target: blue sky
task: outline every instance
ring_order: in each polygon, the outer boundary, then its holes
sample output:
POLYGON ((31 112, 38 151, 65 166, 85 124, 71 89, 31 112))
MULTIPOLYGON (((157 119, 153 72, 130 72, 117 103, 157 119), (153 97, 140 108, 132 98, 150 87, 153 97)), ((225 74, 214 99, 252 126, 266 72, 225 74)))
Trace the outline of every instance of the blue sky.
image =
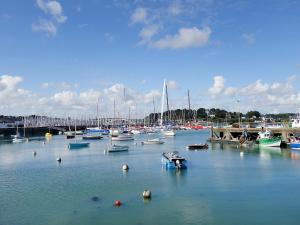
POLYGON ((220 107, 229 110, 240 108, 244 111, 256 109, 262 112, 294 112, 299 110, 300 100, 298 77, 300 69, 300 27, 300 1, 284 0, 251 1, 183 0, 174 1, 158 0, 141 1, 85 0, 72 1, 32 0, 22 1, 10 0, 1 2, 0 15, 0 99, 0 114, 14 114, 47 113, 56 115, 75 114, 93 114, 96 100, 101 98, 103 113, 110 113, 113 99, 117 99, 119 110, 122 111, 129 107, 139 115, 145 114, 152 110, 152 97, 154 96, 158 108, 163 79, 169 80, 170 98, 172 108, 187 106, 186 93, 190 88, 193 107, 220 107), (124 87, 127 93, 126 100, 122 97, 124 87), (239 107, 236 100, 240 100, 239 107))

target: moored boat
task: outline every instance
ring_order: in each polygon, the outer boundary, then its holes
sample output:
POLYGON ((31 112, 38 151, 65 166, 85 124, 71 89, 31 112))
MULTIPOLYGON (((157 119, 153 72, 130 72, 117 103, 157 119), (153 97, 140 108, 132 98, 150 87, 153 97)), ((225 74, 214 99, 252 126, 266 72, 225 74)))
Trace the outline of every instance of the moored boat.
POLYGON ((187 169, 187 163, 186 159, 178 155, 177 152, 169 152, 167 153, 163 153, 162 156, 163 156, 162 159, 163 166, 164 166, 168 169, 187 169))
POLYGON ((129 150, 129 146, 125 145, 115 145, 116 144, 109 146, 109 148, 105 151, 110 152, 118 152, 127 151, 129 150))
POLYGON ((160 140, 162 139, 156 138, 154 139, 149 139, 145 141, 143 141, 140 143, 144 145, 145 143, 146 145, 149 144, 164 144, 164 141, 160 140))
POLYGON ((18 133, 19 134, 14 135, 12 141, 14 143, 19 143, 28 141, 28 139, 23 137, 18 133))
POLYGON ((69 149, 75 149, 89 147, 89 144, 91 143, 85 142, 75 142, 73 143, 69 143, 68 146, 69 149))
POLYGON ((176 134, 175 130, 171 129, 167 129, 169 130, 163 130, 161 131, 164 136, 175 136, 176 134))
POLYGON ((133 135, 126 133, 128 134, 120 134, 116 136, 112 136, 111 139, 113 141, 129 141, 134 140, 134 139, 133 135))
POLYGON ((300 151, 300 140, 297 138, 292 138, 289 144, 291 149, 299 149, 300 151))
POLYGON ((264 131, 262 131, 257 134, 259 134, 257 139, 256 142, 259 146, 274 147, 280 147, 281 143, 282 142, 281 137, 278 137, 272 136, 271 132, 268 130, 264 131))
POLYGON ((188 145, 186 148, 189 150, 197 150, 204 149, 208 149, 208 145, 206 143, 204 144, 196 144, 188 145))
POLYGON ((88 132, 84 134, 83 133, 82 139, 89 140, 99 140, 103 138, 103 137, 100 133, 88 132))

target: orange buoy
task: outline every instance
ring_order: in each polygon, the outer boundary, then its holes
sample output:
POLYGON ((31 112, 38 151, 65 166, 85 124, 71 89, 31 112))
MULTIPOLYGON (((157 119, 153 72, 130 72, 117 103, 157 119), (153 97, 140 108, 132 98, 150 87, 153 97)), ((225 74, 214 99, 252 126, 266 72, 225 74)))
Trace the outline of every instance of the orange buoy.
POLYGON ((119 207, 119 206, 123 205, 122 204, 120 200, 116 200, 115 202, 115 206, 119 207))

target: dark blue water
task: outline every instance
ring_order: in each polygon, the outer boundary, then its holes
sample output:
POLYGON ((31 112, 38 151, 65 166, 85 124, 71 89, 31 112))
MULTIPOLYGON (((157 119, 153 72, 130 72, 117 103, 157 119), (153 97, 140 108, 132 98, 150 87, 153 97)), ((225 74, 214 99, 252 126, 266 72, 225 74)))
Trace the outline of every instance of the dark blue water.
POLYGON ((296 224, 300 224, 300 214, 298 213, 300 205, 300 153, 282 149, 266 149, 246 148, 240 149, 235 146, 226 145, 222 146, 217 144, 211 145, 208 151, 189 151, 185 149, 186 145, 196 143, 204 143, 208 135, 207 131, 192 132, 183 131, 173 138, 166 138, 164 145, 140 145, 140 141, 147 137, 140 134, 135 141, 130 143, 130 151, 126 153, 103 154, 109 140, 92 141, 89 148, 71 151, 66 148, 68 141, 61 136, 54 137, 44 144, 40 141, 16 144, 0 144, 0 225, 69 225, 120 224, 215 224, 225 225, 240 224, 296 224), (161 167, 161 152, 177 150, 181 156, 186 157, 189 163, 189 168, 185 171, 167 171, 161 167), (145 202, 141 194, 145 188, 152 190, 152 199, 145 202), (117 209, 114 205, 114 200, 122 200, 123 205, 117 209), (128 172, 122 172, 122 166, 125 162, 130 168, 128 172), (61 165, 56 162, 57 156, 62 158, 61 165), (37 151, 37 157, 33 156, 32 151, 37 151), (241 151, 245 152, 243 156, 239 155, 241 151))

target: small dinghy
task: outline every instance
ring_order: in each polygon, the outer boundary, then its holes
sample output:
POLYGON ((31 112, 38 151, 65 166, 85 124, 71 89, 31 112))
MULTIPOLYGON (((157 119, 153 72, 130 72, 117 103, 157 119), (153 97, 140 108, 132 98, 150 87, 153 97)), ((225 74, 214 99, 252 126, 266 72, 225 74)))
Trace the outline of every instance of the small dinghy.
POLYGON ((89 147, 89 144, 91 143, 85 142, 76 142, 72 143, 69 143, 68 146, 69 149, 77 149, 82 148, 89 147))
POLYGON ((150 144, 148 145, 155 144, 164 144, 164 141, 160 140, 162 139, 156 138, 154 139, 149 139, 145 141, 140 142, 142 143, 140 144, 145 145, 150 144))
POLYGON ((196 144, 188 145, 186 148, 189 150, 197 150, 208 149, 208 145, 206 143, 204 144, 196 144))
POLYGON ((125 145, 115 145, 116 144, 109 146, 109 148, 105 151, 110 152, 118 152, 127 151, 129 150, 129 146, 125 145))
POLYGON ((174 151, 174 152, 163 153, 162 156, 163 156, 162 159, 163 166, 164 166, 168 169, 187 169, 187 163, 186 159, 178 155, 178 152, 174 151))

